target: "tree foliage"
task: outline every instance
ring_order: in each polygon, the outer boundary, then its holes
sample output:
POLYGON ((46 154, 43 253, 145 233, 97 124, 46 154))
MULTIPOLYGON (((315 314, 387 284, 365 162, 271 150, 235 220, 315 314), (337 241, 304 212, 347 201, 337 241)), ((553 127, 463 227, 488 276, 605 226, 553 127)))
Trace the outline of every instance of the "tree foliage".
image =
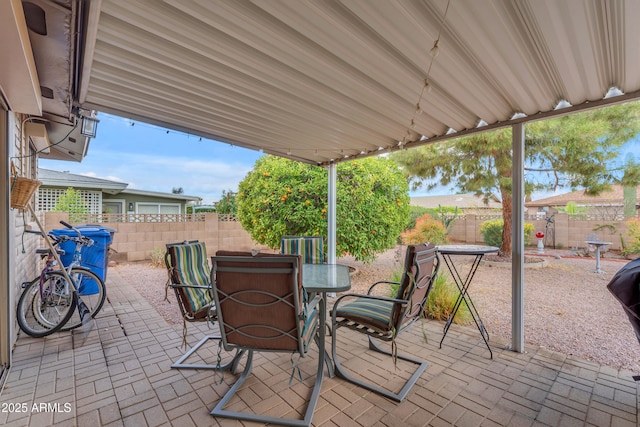
POLYGON ((69 186, 62 195, 57 199, 55 206, 50 210, 53 212, 65 212, 69 213, 69 222, 77 222, 82 220, 89 212, 85 199, 80 192, 69 186))
POLYGON ((220 200, 215 204, 216 212, 220 214, 237 214, 237 206, 236 193, 230 190, 228 191, 223 190, 220 200))
MULTIPOLYGON (((253 169, 240 184, 237 199, 239 221, 257 242, 278 249, 283 235, 320 235, 327 238, 327 212, 328 174, 324 168, 272 156, 264 156, 257 161, 253 169)), ((376 254, 395 245, 400 234, 407 223, 409 214, 409 201, 407 181, 395 163, 385 158, 374 157, 337 164, 337 255, 352 254, 357 260, 372 261, 376 254)))
POLYGON ((585 214, 588 212, 589 208, 585 206, 580 206, 578 205, 574 202, 571 201, 566 203, 565 207, 557 207, 558 211, 569 215, 576 216, 585 214))
MULTIPOLYGON (((566 188, 584 188, 587 194, 596 195, 609 187, 611 183, 622 179, 623 168, 612 168, 611 161, 617 157, 622 146, 640 132, 640 103, 634 102, 526 124, 525 129, 525 191, 529 196, 534 190, 566 188)), ((438 185, 453 185, 464 193, 472 193, 486 197, 498 193, 502 199, 504 224, 501 254, 508 255, 511 251, 512 137, 510 128, 505 128, 394 153, 392 157, 402 166, 406 174, 411 178, 414 188, 425 186, 430 189, 438 185)))

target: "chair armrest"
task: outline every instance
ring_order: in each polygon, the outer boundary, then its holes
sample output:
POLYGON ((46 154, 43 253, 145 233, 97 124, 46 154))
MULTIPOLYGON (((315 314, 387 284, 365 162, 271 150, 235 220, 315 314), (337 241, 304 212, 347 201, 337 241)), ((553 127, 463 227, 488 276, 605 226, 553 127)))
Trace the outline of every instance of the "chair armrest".
POLYGON ((323 297, 319 294, 316 294, 312 300, 307 302, 306 304, 306 308, 307 310, 311 309, 315 309, 318 305, 322 298, 323 297))
POLYGON ((198 285, 182 284, 170 283, 169 286, 173 288, 187 288, 200 289, 204 289, 211 290, 213 286, 209 285, 208 286, 198 285))
POLYGON ((382 284, 393 285, 398 285, 402 284, 400 282, 390 281, 382 280, 384 281, 379 281, 372 284, 369 288, 367 294, 371 294, 375 287, 382 284))
POLYGON ((339 306, 343 299, 351 297, 352 298, 361 298, 382 301, 386 301, 394 303, 407 304, 411 301, 409 300, 372 295, 364 294, 358 294, 351 293, 345 294, 340 296, 335 302, 333 306, 332 311, 334 314, 338 306, 339 306))

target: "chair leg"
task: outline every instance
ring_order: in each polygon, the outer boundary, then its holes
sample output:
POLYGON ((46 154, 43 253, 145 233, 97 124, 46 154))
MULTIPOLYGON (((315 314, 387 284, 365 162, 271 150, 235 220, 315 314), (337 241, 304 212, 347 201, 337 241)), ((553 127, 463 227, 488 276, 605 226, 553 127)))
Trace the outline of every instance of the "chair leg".
MULTIPOLYGON (((407 380, 402 388, 398 393, 394 393, 386 389, 356 378, 348 374, 341 364, 337 356, 336 343, 337 328, 334 328, 332 338, 332 354, 335 367, 335 371, 336 375, 359 386, 384 396, 390 399, 398 402, 402 402, 429 364, 428 362, 415 358, 404 355, 398 354, 396 358, 418 365, 411 377, 407 380)), ((368 337, 370 349, 375 351, 392 356, 392 353, 378 346, 371 337, 368 337)))
POLYGON ((171 367, 175 369, 202 369, 227 370, 233 373, 236 373, 237 368, 244 351, 237 351, 231 361, 224 364, 184 363, 185 361, 195 353, 201 347, 210 340, 219 340, 222 338, 218 335, 209 335, 204 337, 195 345, 176 361, 171 367))
POLYGON ((317 404, 321 389, 324 373, 324 357, 319 354, 318 361, 318 365, 315 383, 303 419, 297 419, 283 418, 247 413, 231 411, 223 409, 245 381, 252 369, 253 350, 248 350, 247 362, 244 370, 238 379, 229 390, 217 404, 211 412, 214 417, 226 418, 256 422, 260 423, 280 425, 296 427, 310 427, 313 415, 317 404))

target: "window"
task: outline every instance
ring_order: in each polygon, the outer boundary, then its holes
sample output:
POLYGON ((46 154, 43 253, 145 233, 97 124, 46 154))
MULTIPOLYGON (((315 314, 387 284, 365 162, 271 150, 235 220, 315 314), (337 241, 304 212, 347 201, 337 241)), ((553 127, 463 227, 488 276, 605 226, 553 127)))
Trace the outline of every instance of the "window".
POLYGON ((141 202, 136 204, 136 212, 140 214, 177 214, 181 213, 181 204, 157 203, 147 203, 141 202))

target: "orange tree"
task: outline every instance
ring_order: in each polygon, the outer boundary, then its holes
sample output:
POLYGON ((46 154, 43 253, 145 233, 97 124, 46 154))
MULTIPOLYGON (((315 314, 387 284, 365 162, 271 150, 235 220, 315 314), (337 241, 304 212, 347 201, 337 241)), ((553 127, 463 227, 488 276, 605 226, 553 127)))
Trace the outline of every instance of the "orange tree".
MULTIPOLYGON (((239 221, 256 242, 278 249, 283 235, 320 235, 327 238, 327 197, 328 174, 324 168, 273 156, 262 156, 256 163, 253 169, 239 185, 237 200, 239 221)), ((383 157, 372 157, 337 164, 337 255, 352 254, 357 260, 372 261, 377 253, 394 246, 409 217, 408 183, 395 163, 383 157)))

